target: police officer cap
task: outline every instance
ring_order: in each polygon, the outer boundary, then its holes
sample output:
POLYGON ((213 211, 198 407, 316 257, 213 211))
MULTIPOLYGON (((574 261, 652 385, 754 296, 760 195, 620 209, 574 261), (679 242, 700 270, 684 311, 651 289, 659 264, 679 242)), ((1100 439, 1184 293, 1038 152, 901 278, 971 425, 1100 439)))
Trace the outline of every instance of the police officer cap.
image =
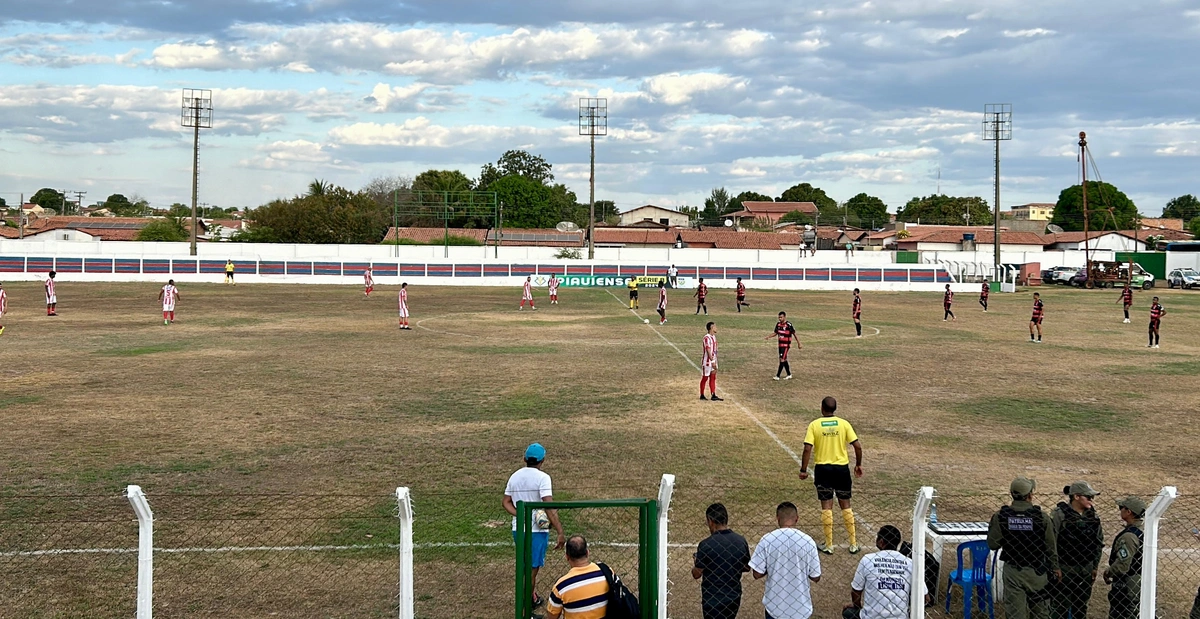
POLYGON ((1118 506, 1128 509, 1134 516, 1141 517, 1143 516, 1147 507, 1145 502, 1141 498, 1134 496, 1128 496, 1116 502, 1118 506))
POLYGON ((1067 489, 1066 494, 1070 496, 1081 495, 1088 497, 1094 497, 1100 493, 1093 488, 1085 481, 1074 481, 1067 489))
POLYGON ((1036 484, 1034 480, 1023 477, 1018 477, 1011 482, 1010 489, 1010 494, 1014 496, 1021 497, 1028 495, 1034 491, 1036 484))

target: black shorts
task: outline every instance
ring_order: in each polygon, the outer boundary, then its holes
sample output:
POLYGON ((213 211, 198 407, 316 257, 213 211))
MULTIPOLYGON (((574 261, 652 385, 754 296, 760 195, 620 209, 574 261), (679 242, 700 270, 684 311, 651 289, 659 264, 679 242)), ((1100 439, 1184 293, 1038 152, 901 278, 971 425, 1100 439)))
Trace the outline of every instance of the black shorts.
POLYGON ((1043 317, 1031 317, 1031 323, 1037 325, 1041 325, 1043 320, 1043 317))
POLYGON ((780 361, 786 362, 788 359, 788 354, 790 349, 790 345, 788 346, 779 346, 778 350, 779 354, 780 361))
POLYGON ((849 465, 839 465, 819 464, 814 466, 814 484, 817 490, 818 499, 824 501, 836 498, 843 500, 849 500, 852 496, 852 478, 849 465))
POLYGON ((634 290, 630 290, 629 293, 629 298, 632 299, 638 299, 638 291, 634 290))
POLYGON ((742 302, 746 299, 745 295, 739 295, 735 298, 738 302, 742 302))
POLYGON ((1151 319, 1149 323, 1149 328, 1153 330, 1158 330, 1160 326, 1160 321, 1155 319, 1151 319))

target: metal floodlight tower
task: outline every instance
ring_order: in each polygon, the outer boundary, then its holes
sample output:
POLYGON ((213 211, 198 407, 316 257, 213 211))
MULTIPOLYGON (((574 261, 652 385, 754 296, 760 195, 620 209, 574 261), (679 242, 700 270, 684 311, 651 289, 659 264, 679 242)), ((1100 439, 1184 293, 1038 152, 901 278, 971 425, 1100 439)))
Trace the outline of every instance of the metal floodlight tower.
POLYGON ((994 237, 993 241, 994 251, 994 278, 1000 278, 1001 249, 999 223, 1000 219, 1000 142, 1012 139, 1012 104, 1000 103, 1002 104, 986 104, 983 122, 983 140, 994 142, 994 237))
POLYGON ((606 136, 608 123, 607 102, 606 98, 579 98, 579 134, 590 136, 590 173, 589 196, 588 249, 588 259, 594 259, 595 186, 595 136, 606 136))
POLYGON ((190 255, 197 256, 197 209, 198 187, 198 148, 200 128, 212 128, 213 114, 212 91, 207 89, 183 89, 181 113, 182 126, 194 128, 192 187, 192 198, 191 202, 192 220, 190 236, 190 255))

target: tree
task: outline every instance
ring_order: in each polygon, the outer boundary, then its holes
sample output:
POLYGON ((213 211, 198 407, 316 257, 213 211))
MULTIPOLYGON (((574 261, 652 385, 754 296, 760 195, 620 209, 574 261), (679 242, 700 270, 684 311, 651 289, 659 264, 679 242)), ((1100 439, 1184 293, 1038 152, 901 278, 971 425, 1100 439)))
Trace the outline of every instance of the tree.
POLYGON ((552 209, 557 213, 558 222, 572 222, 581 227, 587 227, 588 209, 587 205, 578 204, 576 194, 560 183, 550 186, 550 201, 552 209))
POLYGON ((846 204, 850 211, 854 213, 862 224, 871 225, 879 225, 886 224, 889 220, 886 204, 880 198, 861 193, 848 200, 846 204))
MULTIPOLYGON (((392 213, 378 204, 369 195, 336 186, 326 186, 323 194, 317 195, 308 194, 285 200, 275 200, 254 210, 250 218, 254 220, 255 228, 262 227, 269 230, 272 241, 289 243, 340 244, 374 244, 381 240, 390 225, 392 213)), ((238 235, 237 240, 245 240, 247 235, 238 235)))
POLYGON ((701 211, 699 207, 685 205, 678 208, 677 210, 682 213, 686 214, 691 222, 695 222, 699 219, 701 211))
POLYGON ((334 187, 329 183, 321 179, 315 179, 308 184, 308 196, 323 196, 334 187))
POLYGON ((49 188, 41 188, 30 199, 30 203, 38 205, 45 209, 51 209, 56 213, 64 212, 65 198, 64 194, 56 190, 49 188))
POLYGON ((1200 213, 1200 200, 1191 194, 1188 194, 1171 199, 1167 204, 1163 211, 1162 216, 1165 218, 1181 218, 1186 224, 1194 220, 1200 213))
POLYGON ((467 191, 471 190, 473 181, 459 170, 426 170, 413 179, 412 189, 416 191, 429 191, 450 192, 467 191))
POLYGON ((491 184, 504 177, 512 175, 519 175, 542 184, 549 184, 555 178, 552 172, 552 166, 541 155, 533 155, 523 150, 509 150, 502 154, 495 165, 488 163, 483 166, 476 187, 480 190, 489 190, 491 184))
POLYGON ((962 225, 972 222, 976 225, 984 225, 992 221, 993 216, 986 201, 980 197, 961 197, 941 195, 933 195, 926 197, 915 197, 908 201, 897 213, 897 221, 947 225, 962 225))
POLYGON ((174 217, 186 217, 190 218, 191 214, 191 210, 190 206, 176 202, 169 207, 167 211, 167 216, 174 217))
POLYGON ((122 194, 112 194, 103 202, 103 207, 107 209, 114 215, 120 217, 132 217, 142 214, 142 206, 135 203, 122 194))
POLYGON ((743 191, 731 200, 730 208, 735 212, 743 209, 743 202, 772 202, 773 200, 770 196, 752 191, 743 191))
POLYGON ((177 242, 188 241, 190 236, 181 219, 171 217, 163 219, 159 219, 149 223, 139 231, 136 238, 140 241, 177 242))
POLYGON ((371 179, 360 191, 368 195, 378 203, 390 207, 392 206, 397 193, 404 193, 412 188, 413 179, 409 177, 392 175, 393 176, 378 176, 371 179))
MULTIPOLYGON (((1096 181, 1087 181, 1087 191, 1089 230, 1130 230, 1138 218, 1137 207, 1126 195, 1113 185, 1096 181), (1107 210, 1112 207, 1112 214, 1107 210)), ((1080 231, 1084 229, 1083 205, 1083 190, 1081 185, 1075 185, 1064 190, 1060 193, 1051 222, 1068 231, 1080 231)))
POLYGON ((1190 232, 1198 239, 1200 239, 1200 216, 1192 217, 1189 227, 1190 232))
POLYGON ((822 189, 815 187, 808 183, 802 183, 793 186, 783 192, 781 196, 774 201, 779 202, 812 202, 820 209, 837 209, 837 202, 826 194, 822 189))
POLYGON ((812 216, 803 212, 798 210, 794 210, 787 213, 780 217, 778 221, 780 223, 786 223, 809 224, 813 224, 814 220, 812 216))
POLYGON ((700 215, 700 221, 704 223, 711 224, 719 223, 722 217, 729 213, 734 212, 731 207, 731 198, 728 192, 724 187, 712 189, 710 197, 706 198, 704 208, 700 215))
POLYGON ((552 201, 552 189, 537 181, 521 175, 509 175, 493 182, 488 190, 496 192, 499 202, 504 205, 504 227, 523 228, 553 228, 558 222, 559 213, 552 201))

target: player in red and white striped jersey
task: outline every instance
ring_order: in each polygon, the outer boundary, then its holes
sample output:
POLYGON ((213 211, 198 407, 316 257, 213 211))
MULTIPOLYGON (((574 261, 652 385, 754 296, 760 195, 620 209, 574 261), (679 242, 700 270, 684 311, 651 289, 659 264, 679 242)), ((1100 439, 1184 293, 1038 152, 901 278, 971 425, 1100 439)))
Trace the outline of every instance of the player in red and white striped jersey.
POLYGON ((660 326, 666 323, 667 321, 665 314, 667 306, 666 281, 665 279, 659 282, 659 298, 657 308, 657 312, 660 316, 660 326))
POLYGON ((534 303, 532 292, 531 276, 527 276, 527 278, 523 285, 522 299, 518 310, 523 310, 526 302, 529 303, 532 310, 536 310, 537 309, 534 303))
POLYGON ((363 273, 364 279, 364 298, 368 298, 372 291, 373 293, 374 283, 372 269, 369 265, 363 273))
POLYGON ((3 335, 4 330, 3 319, 4 314, 7 312, 7 297, 1 283, 0 286, 0 335, 3 335))
POLYGON ((550 304, 558 304, 557 291, 558 291, 559 281, 554 273, 551 275, 547 283, 550 300, 550 304))
POLYGON ((176 302, 180 297, 178 289, 175 287, 173 278, 160 289, 158 297, 162 304, 164 325, 175 322, 175 308, 176 302))
POLYGON ((408 298, 407 289, 407 283, 402 283, 398 298, 399 326, 400 330, 411 330, 409 323, 409 309, 407 303, 408 298))
POLYGON ((715 322, 708 322, 706 326, 706 334, 703 338, 702 347, 702 377, 700 383, 700 400, 723 401, 716 393, 716 374, 718 366, 717 355, 718 346, 716 337, 717 329, 715 322), (705 398, 704 391, 706 381, 707 381, 711 398, 705 398))
POLYGON ((56 296, 55 283, 56 272, 51 270, 48 274, 48 279, 44 282, 47 310, 47 316, 57 316, 56 309, 57 300, 56 296))

